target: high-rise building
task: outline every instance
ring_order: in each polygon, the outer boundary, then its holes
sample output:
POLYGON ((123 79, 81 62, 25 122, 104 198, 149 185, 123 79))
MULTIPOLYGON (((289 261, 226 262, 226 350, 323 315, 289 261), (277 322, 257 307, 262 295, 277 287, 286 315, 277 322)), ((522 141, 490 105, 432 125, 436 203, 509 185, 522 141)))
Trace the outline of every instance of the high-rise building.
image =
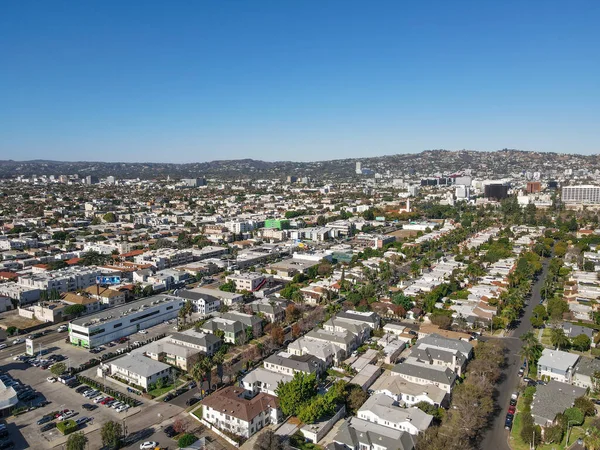
POLYGON ((484 190, 484 197, 497 200, 501 200, 508 197, 508 193, 509 187, 507 184, 499 183, 494 183, 485 185, 484 190))
POLYGON ((99 182, 99 178, 96 176, 92 175, 88 175, 85 179, 85 184, 89 185, 98 184, 99 182))
POLYGON ((362 174, 362 171, 361 162, 356 162, 356 168, 355 170, 356 174, 362 174))
POLYGON ((206 182, 204 178, 192 178, 188 179, 182 179, 182 183, 187 187, 194 187, 205 186, 206 182))
POLYGON ((457 199, 464 199, 469 200, 470 198, 470 188, 469 186, 461 185, 457 185, 455 189, 455 194, 457 199))
POLYGON ((592 204, 596 204, 600 203, 600 186, 586 185, 580 185, 576 186, 562 186, 562 194, 561 198, 564 203, 592 204))
POLYGON ((537 193, 541 191, 541 183, 538 181, 534 181, 536 182, 527 182, 526 188, 526 192, 531 194, 532 193, 537 193))

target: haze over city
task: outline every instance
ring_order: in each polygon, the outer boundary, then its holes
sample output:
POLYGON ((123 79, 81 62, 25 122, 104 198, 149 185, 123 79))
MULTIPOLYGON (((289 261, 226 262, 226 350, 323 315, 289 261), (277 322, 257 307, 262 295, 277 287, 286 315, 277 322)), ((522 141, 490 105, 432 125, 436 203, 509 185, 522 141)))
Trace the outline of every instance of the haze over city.
POLYGON ((237 1, 215 2, 95 2, 4 2, 0 7, 2 105, 0 109, 0 155, 5 159, 48 159, 59 160, 187 162, 245 158, 306 161, 415 152, 435 148, 489 150, 505 148, 589 154, 597 151, 597 122, 600 103, 598 45, 599 4, 595 1, 497 2, 449 1, 386 2, 329 1, 321 2, 237 1))

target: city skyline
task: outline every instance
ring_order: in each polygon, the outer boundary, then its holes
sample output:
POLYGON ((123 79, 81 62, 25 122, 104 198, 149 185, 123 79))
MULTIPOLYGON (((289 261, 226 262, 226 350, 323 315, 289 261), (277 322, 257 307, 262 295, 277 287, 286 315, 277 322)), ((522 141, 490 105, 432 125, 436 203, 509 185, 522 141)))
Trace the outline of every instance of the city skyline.
POLYGON ((412 153, 435 148, 490 150, 505 148, 538 151, 591 154, 598 151, 596 124, 599 112, 598 61, 591 57, 600 40, 596 28, 600 10, 596 2, 582 1, 574 9, 561 2, 506 2, 494 5, 469 2, 404 4, 383 2, 367 7, 358 2, 329 1, 319 5, 264 2, 165 4, 158 2, 145 2, 143 9, 110 1, 96 5, 38 2, 34 8, 16 4, 1 5, 0 23, 5 34, 0 47, 7 70, 0 72, 0 81, 5 89, 0 116, 0 153, 4 159, 26 160, 188 162, 250 158, 269 161, 308 161, 412 153))

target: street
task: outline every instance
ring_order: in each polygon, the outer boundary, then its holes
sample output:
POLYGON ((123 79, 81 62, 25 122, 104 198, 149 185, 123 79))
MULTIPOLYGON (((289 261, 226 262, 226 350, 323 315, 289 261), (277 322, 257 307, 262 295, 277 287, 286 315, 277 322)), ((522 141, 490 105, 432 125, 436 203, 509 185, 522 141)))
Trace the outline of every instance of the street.
POLYGON ((485 450, 510 450, 510 446, 508 445, 509 433, 504 427, 505 417, 509 404, 511 393, 517 390, 521 379, 518 376, 518 370, 521 365, 521 360, 519 353, 522 347, 522 343, 520 337, 531 329, 531 324, 530 319, 534 307, 540 303, 541 297, 541 291, 548 271, 549 259, 543 260, 543 269, 533 286, 529 303, 525 307, 524 313, 517 328, 512 331, 511 336, 504 338, 499 338, 508 350, 507 355, 507 365, 502 372, 502 377, 498 385, 498 392, 497 403, 500 409, 495 417, 490 429, 486 433, 481 445, 481 448, 485 450))

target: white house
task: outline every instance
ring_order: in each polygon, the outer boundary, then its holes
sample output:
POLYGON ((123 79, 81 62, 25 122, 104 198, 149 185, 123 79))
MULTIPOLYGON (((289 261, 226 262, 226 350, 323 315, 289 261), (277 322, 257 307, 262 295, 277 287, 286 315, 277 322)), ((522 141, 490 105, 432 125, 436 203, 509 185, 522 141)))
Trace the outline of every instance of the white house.
POLYGON ((417 435, 427 429, 433 420, 433 416, 427 414, 418 408, 414 407, 408 408, 402 408, 391 398, 384 394, 372 394, 357 412, 357 417, 366 421, 373 422, 383 426, 407 432, 413 435, 417 435))
POLYGON ((154 383, 160 379, 164 379, 171 376, 171 367, 167 364, 146 357, 138 353, 132 353, 110 362, 110 375, 124 380, 128 382, 147 389, 149 385, 154 383))

